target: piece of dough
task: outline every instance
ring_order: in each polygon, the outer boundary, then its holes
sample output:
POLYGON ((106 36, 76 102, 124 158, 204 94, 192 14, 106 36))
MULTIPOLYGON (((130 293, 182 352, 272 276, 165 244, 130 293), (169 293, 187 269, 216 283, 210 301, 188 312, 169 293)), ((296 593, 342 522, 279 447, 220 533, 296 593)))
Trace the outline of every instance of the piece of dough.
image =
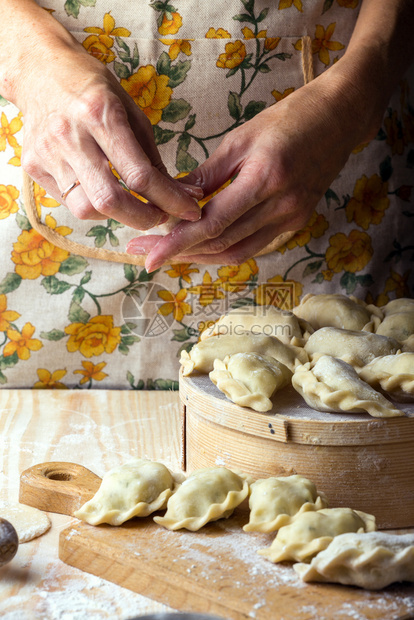
POLYGON ((359 378, 354 368, 342 360, 326 355, 322 355, 315 364, 309 363, 297 368, 292 378, 292 384, 295 389, 304 399, 309 406, 319 411, 332 412, 342 412, 357 413, 366 412, 375 417, 393 417, 405 415, 403 411, 398 410, 385 397, 359 378))
POLYGON ((87 502, 78 510, 74 512, 74 516, 92 525, 103 523, 114 525, 119 525, 134 517, 144 517, 165 507, 179 480, 166 466, 160 463, 142 459, 134 459, 121 466, 113 468, 104 475, 99 489, 92 499, 87 502))
POLYGON ((367 365, 358 371, 360 378, 377 390, 380 388, 390 396, 399 402, 414 402, 414 352, 404 352, 397 355, 389 355, 376 358, 367 365))
POLYGON ((292 372, 285 365, 270 357, 260 355, 256 353, 237 353, 222 360, 216 359, 214 363, 214 369, 208 374, 211 380, 232 402, 243 407, 249 407, 259 412, 265 412, 271 410, 273 405, 271 398, 278 390, 291 383, 292 372))
POLYGON ((302 364, 309 360, 307 353, 302 348, 283 343, 277 337, 262 335, 255 335, 251 333, 246 333, 239 335, 216 335, 201 341, 194 346, 189 353, 182 351, 180 362, 183 368, 184 377, 194 372, 205 373, 207 374, 213 370, 215 358, 223 360, 228 355, 239 353, 255 353, 273 358, 281 362, 292 371, 298 363, 302 364))
POLYGON ((387 337, 363 331, 348 330, 332 327, 324 327, 313 333, 309 338, 304 348, 312 360, 322 354, 330 355, 334 357, 342 359, 353 366, 364 366, 376 357, 396 353, 400 350, 401 346, 397 341, 387 337))
POLYGON ((392 314, 404 312, 414 312, 414 298, 399 298, 389 302, 384 306, 381 309, 384 315, 384 316, 388 316, 392 314))
POLYGON ((313 330, 310 325, 296 316, 291 312, 286 310, 282 310, 273 306, 244 306, 246 307, 234 309, 223 315, 210 327, 203 331, 200 337, 200 341, 215 335, 239 335, 246 332, 250 332, 254 334, 263 334, 269 336, 274 336, 286 344, 291 344, 294 338, 293 344, 301 346, 313 330))
POLYGON ((414 334, 414 309, 410 313, 409 311, 389 314, 379 325, 375 333, 397 340, 403 347, 410 342, 414 334))
POLYGON ((292 517, 309 510, 319 510, 328 506, 328 502, 323 493, 318 493, 314 483, 301 475, 292 475, 285 477, 271 477, 255 481, 250 488, 251 492, 249 500, 250 514, 249 522, 243 527, 244 531, 257 531, 265 533, 270 533, 292 522, 292 517))
POLYGON ((292 523, 281 528, 270 547, 258 551, 259 554, 264 556, 275 563, 283 561, 295 560, 302 562, 307 562, 319 552, 327 548, 335 536, 348 532, 359 532, 374 531, 376 528, 374 516, 347 508, 328 508, 317 511, 305 511, 293 519, 292 523))
POLYGON ((316 330, 328 326, 357 331, 363 330, 372 331, 382 318, 382 314, 379 308, 372 305, 368 305, 354 297, 350 297, 340 294, 313 294, 309 293, 303 297, 300 304, 293 309, 293 313, 298 317, 305 320, 316 330))
POLYGON ((368 533, 346 533, 335 537, 328 547, 313 558, 311 564, 296 564, 292 566, 304 581, 331 582, 357 586, 372 590, 377 590, 385 587, 395 582, 406 581, 414 581, 414 534, 401 535, 379 532, 368 533))
POLYGON ((247 479, 224 467, 213 467, 194 471, 168 500, 167 511, 164 516, 155 516, 154 521, 170 530, 177 530, 183 528, 193 531, 197 531, 207 523, 222 518, 228 518, 239 504, 249 495, 249 485, 247 479))
POLYGON ((16 503, 7 503, 5 502, 0 505, 0 516, 10 522, 14 527, 17 532, 19 543, 27 542, 35 538, 40 536, 49 530, 51 526, 51 522, 47 514, 33 507, 24 504, 16 503))

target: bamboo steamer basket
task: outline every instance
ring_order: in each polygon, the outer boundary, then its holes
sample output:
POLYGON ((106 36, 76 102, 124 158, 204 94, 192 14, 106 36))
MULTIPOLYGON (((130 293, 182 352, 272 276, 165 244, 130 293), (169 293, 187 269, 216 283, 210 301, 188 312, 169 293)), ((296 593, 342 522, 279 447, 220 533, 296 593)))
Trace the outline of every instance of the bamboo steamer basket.
POLYGON ((414 527, 414 404, 397 404, 407 415, 395 418, 374 418, 366 414, 321 413, 308 407, 299 394, 291 387, 281 390, 274 399, 274 408, 266 414, 237 406, 225 397, 210 380, 207 374, 184 377, 181 371, 179 387, 183 440, 182 467, 189 472, 199 468, 221 466, 238 469, 252 475, 255 479, 272 476, 304 475, 313 481, 319 490, 327 495, 331 507, 349 507, 375 515, 378 529, 414 527))

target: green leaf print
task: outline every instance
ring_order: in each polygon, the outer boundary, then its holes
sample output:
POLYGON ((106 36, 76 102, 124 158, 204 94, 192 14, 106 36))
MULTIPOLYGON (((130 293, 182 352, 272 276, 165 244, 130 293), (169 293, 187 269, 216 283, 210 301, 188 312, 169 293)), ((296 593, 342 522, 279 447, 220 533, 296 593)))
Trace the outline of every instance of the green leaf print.
POLYGON ((8 273, 5 277, 0 284, 0 294, 7 294, 15 290, 19 287, 22 280, 21 276, 15 273, 8 273))
POLYGON ((66 275, 74 275, 80 273, 85 270, 88 265, 88 261, 83 257, 75 255, 71 255, 64 261, 60 264, 59 272, 66 275))
POLYGON ((244 112, 244 117, 247 121, 251 119, 256 115, 265 109, 266 105, 266 102, 262 101, 250 101, 246 106, 244 112))
POLYGON ((172 66, 168 75, 170 79, 168 85, 169 86, 174 89, 175 88, 182 83, 183 83, 187 75, 187 74, 191 67, 191 60, 187 60, 183 61, 179 61, 174 65, 172 66))
POLYGON ((322 14, 323 14, 331 8, 334 0, 325 0, 323 7, 322 14))
POLYGON ((19 360, 17 353, 17 352, 12 353, 14 354, 4 357, 6 356, 0 356, 0 370, 2 370, 15 366, 19 360))
POLYGON ((4 107, 4 106, 8 105, 9 102, 4 97, 0 95, 0 107, 4 107))
POLYGON ((182 119, 186 118, 190 111, 192 106, 188 102, 183 99, 170 100, 171 101, 167 107, 163 109, 162 116, 162 120, 165 122, 175 123, 182 119))
POLYGON ((266 18, 269 11, 269 8, 264 8, 266 9, 263 9, 257 19, 257 23, 261 22, 262 21, 266 18))
POLYGON ((341 287, 345 289, 347 294, 350 294, 354 292, 356 288, 357 284, 357 280, 355 274, 353 273, 348 272, 344 272, 340 280, 340 283, 341 287))
POLYGON ((185 131, 189 131, 190 130, 194 127, 196 120, 196 114, 191 114, 193 115, 190 115, 185 125, 185 131))
POLYGON ((155 142, 158 145, 164 144, 170 141, 176 134, 177 133, 172 130, 168 129, 164 129, 158 126, 159 125, 154 125, 153 130, 155 142))
POLYGON ((189 172, 193 170, 198 167, 198 163, 196 159, 191 156, 188 152, 188 148, 191 141, 191 137, 187 134, 183 133, 180 137, 178 141, 178 146, 176 156, 176 166, 179 172, 189 172))
POLYGON ((125 79, 129 78, 132 74, 132 72, 128 67, 128 66, 124 64, 117 61, 114 61, 114 70, 116 74, 119 79, 125 79))
POLYGON ((248 22, 253 24, 257 23, 256 22, 255 18, 247 14, 238 14, 234 16, 233 15, 233 20, 235 20, 241 22, 248 22))
POLYGON ((177 329, 173 329, 174 335, 172 339, 170 340, 175 341, 183 342, 188 340, 192 335, 189 330, 192 328, 187 327, 187 326, 179 330, 177 329))
POLYGON ((20 212, 16 213, 16 222, 20 229, 29 231, 32 227, 28 218, 24 215, 23 216, 20 212))
POLYGON ((49 294, 54 295, 61 294, 65 292, 73 286, 70 283, 60 280, 55 276, 47 276, 43 278, 41 284, 49 294))
POLYGON ((391 162, 391 157, 388 156, 381 162, 380 167, 380 175, 381 179, 384 183, 388 181, 391 176, 393 172, 393 170, 391 162))
POLYGON ((228 106, 229 112, 232 118, 236 120, 240 119, 242 115, 242 106, 240 100, 240 94, 230 91, 228 98, 228 106))
POLYGON ((303 277, 306 277, 318 271, 322 265, 324 261, 320 260, 319 261, 315 261, 308 264, 304 270, 303 273, 303 277))
POLYGON ((245 8, 249 13, 252 13, 254 9, 254 0, 241 0, 241 1, 245 8))
POLYGON ((124 264, 124 275, 126 279, 130 282, 134 282, 137 277, 138 273, 137 267, 134 265, 128 264, 124 264))
POLYGON ((97 0, 66 0, 64 7, 67 14, 69 16, 76 18, 78 17, 81 6, 88 7, 94 7, 97 0))
POLYGON ((51 341, 58 341, 65 337, 66 335, 63 331, 56 329, 52 329, 51 331, 47 332, 41 332, 40 335, 41 338, 51 341))
POLYGON ((76 322, 87 323, 90 317, 90 314, 82 308, 78 302, 72 300, 69 310, 68 317, 71 322, 76 322))

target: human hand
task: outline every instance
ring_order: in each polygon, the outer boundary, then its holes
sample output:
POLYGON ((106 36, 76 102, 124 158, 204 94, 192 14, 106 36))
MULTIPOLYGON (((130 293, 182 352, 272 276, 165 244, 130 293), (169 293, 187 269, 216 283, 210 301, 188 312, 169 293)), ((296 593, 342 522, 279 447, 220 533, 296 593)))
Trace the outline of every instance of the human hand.
POLYGON ((227 180, 237 175, 231 184, 216 195, 203 207, 201 219, 197 222, 181 222, 165 237, 149 235, 131 241, 127 248, 128 252, 147 254, 146 269, 150 272, 170 260, 187 262, 225 264, 239 264, 257 253, 283 232, 301 229, 308 221, 318 202, 343 167, 353 148, 366 138, 364 120, 355 113, 356 93, 344 88, 337 71, 332 71, 329 78, 324 74, 229 133, 209 159, 186 178, 187 182, 198 184, 206 195, 216 192, 227 180))
POLYGON ((136 229, 146 230, 167 220, 170 214, 183 219, 199 220, 200 211, 195 199, 202 197, 202 189, 181 184, 168 175, 154 141, 152 127, 148 119, 103 64, 88 54, 79 43, 67 40, 51 62, 43 48, 37 61, 29 64, 15 101, 23 113, 25 131, 22 158, 22 166, 34 180, 58 201, 62 202, 62 193, 77 179, 81 183, 69 193, 63 202, 78 219, 114 219, 136 229), (129 188, 148 200, 147 204, 123 189, 110 169, 108 159, 129 188))

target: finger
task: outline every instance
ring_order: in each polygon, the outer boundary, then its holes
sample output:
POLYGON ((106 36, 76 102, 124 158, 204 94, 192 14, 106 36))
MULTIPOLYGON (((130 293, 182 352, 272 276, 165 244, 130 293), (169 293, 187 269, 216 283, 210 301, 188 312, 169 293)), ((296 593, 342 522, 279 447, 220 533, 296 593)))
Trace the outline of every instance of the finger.
POLYGON ((200 211, 196 202, 181 186, 166 175, 163 167, 163 173, 158 169, 160 158, 154 150, 156 146, 150 138, 148 130, 151 126, 143 113, 139 111, 134 112, 133 123, 135 134, 127 120, 125 110, 120 100, 117 97, 111 100, 112 106, 110 111, 105 108, 96 115, 101 122, 93 124, 93 134, 102 150, 114 166, 127 186, 142 196, 165 212, 180 218, 194 221, 199 218, 200 211), (117 132, 113 131, 113 126, 117 126, 117 132), (147 149, 150 156, 145 155, 147 149), (139 122, 136 120, 139 113, 139 122))
POLYGON ((88 204, 92 205, 95 211, 106 218, 112 218, 128 226, 141 230, 146 230, 163 222, 169 217, 155 206, 146 204, 125 190, 120 184, 112 172, 105 156, 93 140, 89 138, 82 140, 82 148, 66 153, 74 172, 75 178, 79 179, 86 198, 74 191, 69 194, 66 200, 67 206, 75 216, 81 219, 85 219, 85 212, 89 210, 88 204))
POLYGON ((174 262, 180 262, 206 264, 233 265, 238 265, 253 257, 257 254, 281 233, 277 225, 273 226, 268 226, 257 231, 248 237, 231 246, 224 251, 216 254, 181 254, 174 257, 174 262))
POLYGON ((147 258, 146 265, 147 271, 156 269, 173 256, 181 254, 190 248, 208 239, 217 239, 233 222, 258 203, 256 185, 250 181, 248 172, 242 171, 234 182, 209 201, 203 209, 201 221, 195 222, 181 222, 153 248, 147 258))

